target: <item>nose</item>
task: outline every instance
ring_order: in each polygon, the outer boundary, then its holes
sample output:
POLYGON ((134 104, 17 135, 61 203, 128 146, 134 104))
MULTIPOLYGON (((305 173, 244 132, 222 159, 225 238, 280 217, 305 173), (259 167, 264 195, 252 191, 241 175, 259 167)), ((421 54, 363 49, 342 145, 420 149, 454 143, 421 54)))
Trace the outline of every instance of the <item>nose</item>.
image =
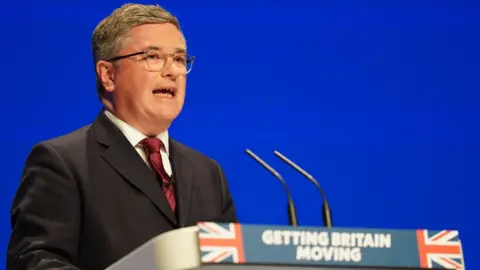
POLYGON ((173 56, 169 55, 167 55, 164 61, 164 65, 162 71, 161 70, 162 77, 172 78, 176 76, 175 71, 175 67, 174 63, 173 56))

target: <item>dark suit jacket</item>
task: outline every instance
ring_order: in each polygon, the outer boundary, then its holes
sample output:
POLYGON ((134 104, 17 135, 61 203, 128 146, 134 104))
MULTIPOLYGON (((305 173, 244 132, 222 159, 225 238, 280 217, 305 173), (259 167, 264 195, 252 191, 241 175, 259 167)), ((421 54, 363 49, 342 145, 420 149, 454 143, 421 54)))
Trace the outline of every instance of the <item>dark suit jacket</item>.
POLYGON ((19 269, 79 269, 96 270, 105 268, 158 234, 180 227, 195 225, 197 221, 237 222, 234 205, 223 173, 220 167, 215 161, 196 151, 174 140, 170 140, 173 179, 177 190, 177 215, 172 212, 154 173, 145 163, 117 127, 101 112, 93 124, 63 136, 37 144, 28 156, 20 185, 14 199, 11 214, 12 232, 7 253, 7 270, 19 269))

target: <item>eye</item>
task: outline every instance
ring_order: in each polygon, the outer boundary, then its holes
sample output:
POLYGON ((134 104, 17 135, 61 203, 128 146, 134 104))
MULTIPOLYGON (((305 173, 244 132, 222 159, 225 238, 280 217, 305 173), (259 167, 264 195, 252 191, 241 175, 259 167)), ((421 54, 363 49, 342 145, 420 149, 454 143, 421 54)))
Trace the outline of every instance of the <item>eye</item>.
POLYGON ((174 56, 174 61, 178 63, 185 64, 186 64, 186 56, 181 55, 178 55, 174 56))
POLYGON ((156 52, 149 52, 145 57, 145 59, 154 60, 158 60, 162 59, 162 55, 160 53, 156 52))

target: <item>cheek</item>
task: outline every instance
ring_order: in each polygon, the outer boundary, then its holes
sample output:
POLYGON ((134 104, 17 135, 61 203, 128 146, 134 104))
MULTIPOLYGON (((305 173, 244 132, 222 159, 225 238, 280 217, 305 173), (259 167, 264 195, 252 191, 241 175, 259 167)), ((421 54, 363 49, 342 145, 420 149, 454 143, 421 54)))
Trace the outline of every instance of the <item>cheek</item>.
POLYGON ((126 93, 127 94, 132 98, 136 99, 136 98, 140 97, 146 88, 146 77, 141 75, 143 74, 139 74, 135 72, 129 72, 128 74, 126 73, 121 76, 118 77, 122 80, 118 82, 121 84, 122 91, 124 89, 126 93))
POLYGON ((181 77, 177 79, 176 84, 178 89, 182 96, 184 96, 186 91, 186 81, 184 77, 181 77))
POLYGON ((148 74, 142 73, 144 74, 137 74, 139 75, 135 77, 135 79, 132 78, 132 82, 134 85, 133 84, 135 94, 139 97, 148 98, 150 98, 153 90, 154 86, 153 82, 156 81, 154 77, 147 73, 148 74))

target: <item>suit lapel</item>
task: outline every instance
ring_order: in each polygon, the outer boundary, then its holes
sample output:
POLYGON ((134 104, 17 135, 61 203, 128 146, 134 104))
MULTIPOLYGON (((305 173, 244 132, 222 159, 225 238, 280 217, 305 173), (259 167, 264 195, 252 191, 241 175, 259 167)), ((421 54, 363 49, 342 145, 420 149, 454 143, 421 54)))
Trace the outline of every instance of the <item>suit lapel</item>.
POLYGON ((135 149, 128 141, 118 128, 106 117, 102 111, 93 125, 97 138, 97 142, 107 147, 102 156, 111 167, 115 170, 132 185, 145 194, 167 219, 175 225, 177 224, 175 216, 171 209, 167 200, 163 194, 163 192, 154 172, 149 168, 138 154, 135 149))
POLYGON ((183 227, 187 225, 188 214, 189 214, 192 202, 191 199, 195 181, 194 180, 195 177, 193 168, 195 165, 184 152, 184 146, 174 140, 170 140, 170 145, 172 149, 170 156, 171 161, 173 169, 173 174, 174 180, 176 187, 178 206, 178 213, 177 215, 180 227, 183 227))

